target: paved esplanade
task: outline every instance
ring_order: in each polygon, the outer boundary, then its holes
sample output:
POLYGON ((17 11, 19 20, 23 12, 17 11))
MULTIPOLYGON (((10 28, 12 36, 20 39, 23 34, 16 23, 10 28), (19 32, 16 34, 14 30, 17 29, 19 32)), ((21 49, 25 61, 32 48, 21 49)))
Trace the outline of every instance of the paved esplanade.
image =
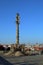
POLYGON ((0 64, 2 63, 2 65, 5 65, 6 64, 6 65, 43 65, 43 55, 39 55, 39 56, 23 56, 23 57, 14 57, 14 56, 9 57, 9 56, 4 56, 2 57, 0 56, 0 62, 2 62, 0 64), (5 63, 3 64, 3 63, 5 63), (6 63, 7 63, 7 64, 6 63))

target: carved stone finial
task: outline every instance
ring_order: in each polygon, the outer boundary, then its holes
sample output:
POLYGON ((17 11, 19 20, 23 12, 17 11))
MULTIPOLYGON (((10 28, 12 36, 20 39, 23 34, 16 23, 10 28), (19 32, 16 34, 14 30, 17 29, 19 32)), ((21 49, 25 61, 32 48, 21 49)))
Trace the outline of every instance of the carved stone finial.
POLYGON ((16 16, 16 23, 19 24, 19 13, 17 13, 16 16))

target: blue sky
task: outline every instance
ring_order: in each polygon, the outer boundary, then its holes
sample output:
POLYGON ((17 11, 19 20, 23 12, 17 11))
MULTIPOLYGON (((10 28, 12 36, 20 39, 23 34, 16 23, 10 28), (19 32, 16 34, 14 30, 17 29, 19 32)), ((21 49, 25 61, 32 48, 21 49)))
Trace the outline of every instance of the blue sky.
POLYGON ((35 42, 43 43, 43 0, 0 0, 0 42, 3 43, 15 43, 16 41, 16 13, 18 12, 20 15, 20 29, 19 27, 20 31, 20 36, 19 34, 20 38, 20 43, 37 43, 35 42))

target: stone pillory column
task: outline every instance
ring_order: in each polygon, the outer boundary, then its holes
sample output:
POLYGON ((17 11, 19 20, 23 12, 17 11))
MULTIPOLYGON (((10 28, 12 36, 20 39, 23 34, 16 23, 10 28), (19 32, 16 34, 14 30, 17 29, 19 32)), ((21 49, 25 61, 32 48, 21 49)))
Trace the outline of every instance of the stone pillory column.
POLYGON ((16 16, 16 43, 18 46, 19 42, 19 13, 17 13, 16 16))

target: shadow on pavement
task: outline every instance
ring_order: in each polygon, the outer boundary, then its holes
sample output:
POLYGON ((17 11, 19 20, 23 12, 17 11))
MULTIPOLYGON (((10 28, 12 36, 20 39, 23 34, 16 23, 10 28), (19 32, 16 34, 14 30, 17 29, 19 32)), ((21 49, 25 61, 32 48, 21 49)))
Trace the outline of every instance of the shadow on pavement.
POLYGON ((23 62, 19 63, 14 63, 14 65, 39 65, 36 63, 26 63, 23 62))
POLYGON ((37 63, 33 63, 25 62, 16 62, 18 63, 14 62, 13 64, 8 61, 1 56, 0 57, 0 65, 39 65, 37 63))
POLYGON ((0 55, 0 65, 14 65, 12 64, 6 60, 2 57, 0 55))

